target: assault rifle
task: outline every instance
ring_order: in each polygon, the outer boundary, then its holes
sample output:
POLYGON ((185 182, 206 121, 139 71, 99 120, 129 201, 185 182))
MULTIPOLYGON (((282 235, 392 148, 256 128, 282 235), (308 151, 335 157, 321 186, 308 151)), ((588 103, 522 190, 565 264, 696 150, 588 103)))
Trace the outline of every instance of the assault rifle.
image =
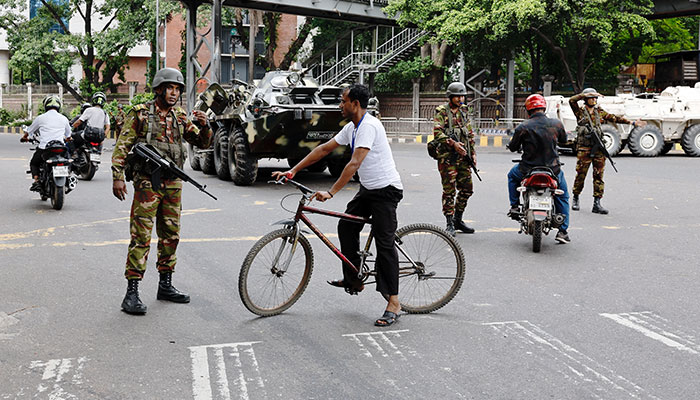
MULTIPOLYGON (((483 180, 479 175, 478 170, 471 156, 469 151, 467 149, 467 153, 464 157, 470 167, 474 172, 475 176, 481 181, 483 180)), ((451 163, 454 164, 459 154, 454 150, 451 156, 451 163)), ((461 142, 454 133, 450 133, 448 136, 456 142, 461 142)), ((463 145, 470 146, 468 142, 463 145)))
POLYGON ((163 157, 157 150, 150 145, 138 142, 134 145, 132 150, 135 155, 142 158, 152 168, 151 179, 151 183, 155 189, 160 188, 162 176, 164 172, 190 183, 198 189, 208 195, 215 200, 219 200, 206 190, 206 185, 201 185, 185 173, 185 172, 172 162, 163 157))
POLYGON ((594 154, 598 148, 609 161, 616 173, 618 173, 618 171, 615 164, 606 148, 604 143, 602 141, 603 133, 599 126, 593 123, 589 112, 586 109, 584 112, 588 121, 591 135, 594 139, 594 142, 590 153, 594 154))

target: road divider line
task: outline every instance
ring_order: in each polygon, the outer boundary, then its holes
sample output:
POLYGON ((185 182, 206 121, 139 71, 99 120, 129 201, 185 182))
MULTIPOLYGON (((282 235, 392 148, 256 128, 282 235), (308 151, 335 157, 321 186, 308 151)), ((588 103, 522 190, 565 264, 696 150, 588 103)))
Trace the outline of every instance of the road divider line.
POLYGON ((621 325, 632 329, 651 339, 655 340, 669 347, 695 355, 700 354, 700 346, 691 340, 689 336, 681 332, 671 332, 653 323, 655 315, 651 312, 633 312, 631 313, 601 313, 600 316, 610 319, 621 325))

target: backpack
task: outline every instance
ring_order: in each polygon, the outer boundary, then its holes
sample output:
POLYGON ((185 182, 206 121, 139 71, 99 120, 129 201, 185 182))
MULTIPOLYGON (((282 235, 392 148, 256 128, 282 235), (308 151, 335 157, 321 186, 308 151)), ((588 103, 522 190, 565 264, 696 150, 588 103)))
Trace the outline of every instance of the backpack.
POLYGON ((433 140, 427 143, 427 151, 430 157, 436 160, 438 160, 438 149, 440 144, 438 140, 437 139, 433 139, 433 140))

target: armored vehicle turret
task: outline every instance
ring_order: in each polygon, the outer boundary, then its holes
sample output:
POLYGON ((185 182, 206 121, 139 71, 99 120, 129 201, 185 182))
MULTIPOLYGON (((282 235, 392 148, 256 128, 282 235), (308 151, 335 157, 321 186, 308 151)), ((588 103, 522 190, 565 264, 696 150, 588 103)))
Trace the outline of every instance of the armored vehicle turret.
MULTIPOLYGON (((226 89, 214 83, 202 94, 195 108, 207 110, 215 133, 212 147, 208 149, 190 148, 190 162, 193 169, 201 169, 206 173, 215 174, 223 180, 231 180, 237 185, 252 185, 256 179, 259 159, 264 158, 288 159, 288 165, 293 166, 320 144, 331 139, 349 121, 343 118, 339 107, 343 88, 334 86, 320 86, 315 79, 293 71, 273 71, 265 74, 255 85, 236 80, 230 88, 226 89)), ((327 166, 332 176, 339 176, 352 155, 346 147, 339 147, 336 151, 312 166, 312 171, 323 171, 327 166)))

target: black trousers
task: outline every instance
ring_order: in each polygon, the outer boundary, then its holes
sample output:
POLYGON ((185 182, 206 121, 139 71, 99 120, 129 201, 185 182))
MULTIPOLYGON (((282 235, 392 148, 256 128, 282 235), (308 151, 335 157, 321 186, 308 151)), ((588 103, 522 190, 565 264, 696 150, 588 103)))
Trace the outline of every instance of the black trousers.
POLYGON ((46 150, 45 149, 41 149, 37 147, 33 156, 30 161, 30 169, 32 177, 39 176, 41 166, 43 162, 42 156, 46 150))
MULTIPOLYGON (((385 295, 398 295, 398 277, 399 269, 397 251, 394 244, 397 225, 396 209, 403 196, 403 191, 392 186, 388 186, 380 189, 369 190, 360 185, 359 191, 348 204, 345 212, 349 214, 372 218, 372 229, 377 253, 375 267, 377 274, 377 291, 385 295)), ((360 248, 360 234, 365 224, 342 220, 338 224, 338 232, 342 253, 359 269, 360 259, 358 252, 360 248)), ((357 274, 352 268, 343 263, 344 282, 354 285, 360 284, 357 274)))

